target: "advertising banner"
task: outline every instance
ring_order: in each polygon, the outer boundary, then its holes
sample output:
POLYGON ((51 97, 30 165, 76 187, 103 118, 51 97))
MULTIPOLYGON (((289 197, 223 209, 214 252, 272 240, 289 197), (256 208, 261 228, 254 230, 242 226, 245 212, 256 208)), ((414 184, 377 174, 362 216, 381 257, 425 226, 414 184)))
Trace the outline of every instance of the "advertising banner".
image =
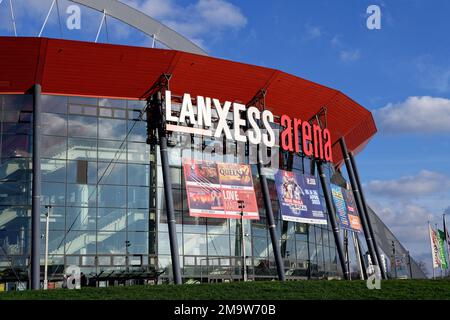
POLYGON ((356 210, 354 199, 352 194, 348 191, 340 186, 332 185, 331 189, 332 191, 332 196, 336 211, 341 227, 348 230, 357 232, 361 232, 362 228, 360 220, 356 210))
POLYGON ((448 269, 448 264, 446 255, 445 242, 445 233, 441 230, 437 230, 438 235, 439 237, 438 241, 439 247, 439 252, 441 263, 441 269, 448 269))
POLYGON ((430 240, 432 255, 432 266, 433 268, 437 268, 441 266, 440 254, 440 250, 439 248, 437 232, 435 232, 432 228, 430 224, 429 226, 429 230, 430 240))
POLYGON ((297 222, 315 224, 327 224, 327 219, 319 195, 318 182, 314 176, 299 174, 282 170, 278 170, 275 176, 275 181, 280 207, 282 218, 283 220, 297 222))
POLYGON ((183 168, 190 216, 220 218, 241 218, 241 211, 238 201, 244 201, 244 219, 259 219, 259 213, 253 183, 251 169, 249 165, 228 163, 217 163, 212 161, 208 161, 188 159, 183 159, 183 168))

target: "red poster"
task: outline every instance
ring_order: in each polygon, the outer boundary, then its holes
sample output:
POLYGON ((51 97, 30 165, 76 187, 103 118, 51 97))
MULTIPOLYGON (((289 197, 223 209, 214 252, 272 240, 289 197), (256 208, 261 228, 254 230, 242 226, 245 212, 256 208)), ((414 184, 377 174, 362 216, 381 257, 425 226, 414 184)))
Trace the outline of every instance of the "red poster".
POLYGON ((190 216, 222 218, 241 218, 241 212, 238 201, 244 201, 244 219, 259 219, 258 207, 255 194, 250 166, 242 164, 218 163, 207 161, 187 159, 183 159, 183 166, 190 216))

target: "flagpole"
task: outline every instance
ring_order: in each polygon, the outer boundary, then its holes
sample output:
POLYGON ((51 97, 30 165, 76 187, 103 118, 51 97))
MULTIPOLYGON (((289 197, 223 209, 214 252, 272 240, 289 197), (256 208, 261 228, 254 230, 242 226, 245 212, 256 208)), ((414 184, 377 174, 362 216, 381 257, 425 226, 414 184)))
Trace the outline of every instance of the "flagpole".
MULTIPOLYGON (((438 229, 439 231, 438 226, 438 225, 439 224, 435 223, 435 234, 439 237, 439 234, 438 229)), ((441 272, 441 279, 442 277, 442 264, 440 264, 439 268, 441 272)), ((439 243, 439 238, 438 239, 438 245, 439 243)), ((440 248, 440 246, 438 247, 440 248)), ((440 249, 439 250, 440 253, 440 249)))
MULTIPOLYGON (((450 264, 450 248, 449 243, 448 232, 446 224, 446 214, 444 211, 443 216, 443 221, 444 235, 446 244, 447 252, 448 264, 450 264)), ((450 275, 450 266, 448 266, 447 271, 447 276, 450 275)))

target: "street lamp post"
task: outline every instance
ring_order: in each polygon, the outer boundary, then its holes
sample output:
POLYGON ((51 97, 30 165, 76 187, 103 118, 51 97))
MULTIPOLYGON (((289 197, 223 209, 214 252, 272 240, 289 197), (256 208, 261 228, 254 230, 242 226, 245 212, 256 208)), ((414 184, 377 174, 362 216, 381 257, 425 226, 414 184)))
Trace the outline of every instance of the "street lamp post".
POLYGON ((129 248, 131 245, 130 241, 128 240, 125 241, 126 257, 126 271, 128 274, 129 270, 129 248))
POLYGON ((49 229, 49 225, 50 211, 52 207, 51 205, 46 205, 45 207, 47 210, 46 215, 45 213, 46 218, 46 222, 45 241, 45 253, 44 272, 44 282, 43 284, 44 290, 48 290, 48 249, 49 229))
POLYGON ((241 236, 242 248, 243 268, 243 281, 245 282, 247 281, 247 277, 246 258, 245 237, 244 230, 244 225, 243 221, 244 214, 243 210, 245 207, 245 205, 243 200, 238 200, 238 207, 241 211, 241 236))

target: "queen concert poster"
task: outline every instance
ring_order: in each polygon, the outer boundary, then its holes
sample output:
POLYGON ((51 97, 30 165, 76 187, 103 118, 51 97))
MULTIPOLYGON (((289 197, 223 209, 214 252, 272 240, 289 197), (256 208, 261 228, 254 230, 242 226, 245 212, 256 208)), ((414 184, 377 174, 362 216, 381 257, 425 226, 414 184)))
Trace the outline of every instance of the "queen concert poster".
POLYGON ((239 207, 239 201, 243 201, 244 208, 242 210, 244 219, 259 219, 259 213, 253 183, 252 174, 250 166, 245 164, 223 163, 219 163, 211 161, 188 159, 183 159, 183 168, 190 216, 218 218, 241 218, 241 210, 239 207))
POLYGON ((318 181, 314 176, 295 173, 282 170, 278 170, 275 175, 275 181, 280 207, 282 218, 283 220, 297 222, 315 224, 327 224, 327 219, 319 196, 318 185, 318 181))

